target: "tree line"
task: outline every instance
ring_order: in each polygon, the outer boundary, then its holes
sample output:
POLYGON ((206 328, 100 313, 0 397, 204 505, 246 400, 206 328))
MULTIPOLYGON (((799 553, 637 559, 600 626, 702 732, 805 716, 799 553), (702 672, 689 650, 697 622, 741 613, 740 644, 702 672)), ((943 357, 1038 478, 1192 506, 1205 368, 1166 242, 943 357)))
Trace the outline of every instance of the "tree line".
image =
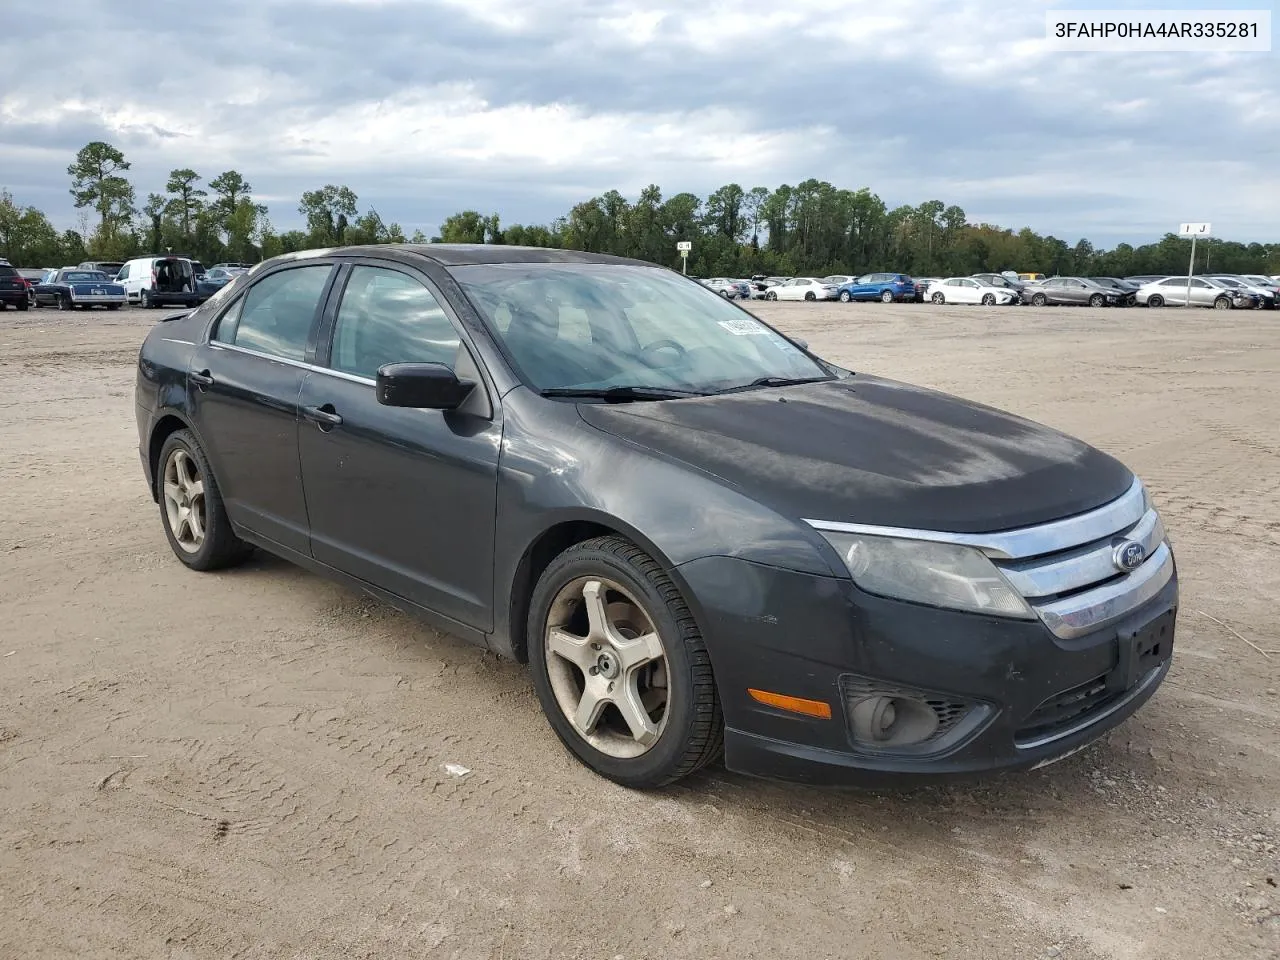
MULTIPOLYGON (((448 216, 430 242, 466 242, 559 247, 615 254, 678 267, 677 241, 692 241, 688 272, 704 276, 846 274, 893 270, 924 277, 1009 269, 1059 275, 1179 274, 1188 268, 1188 244, 1170 232, 1153 244, 1097 249, 1085 238, 1072 245, 1054 236, 969 221, 962 208, 935 200, 892 208, 868 189, 848 190, 812 179, 774 189, 727 184, 703 199, 687 191, 665 197, 658 185, 647 185, 633 202, 614 189, 575 205, 566 214, 545 225, 502 224, 498 214, 466 210, 448 216)), ((302 194, 298 208, 307 228, 277 233, 246 177, 232 169, 206 180, 192 168, 172 169, 166 182, 140 206, 126 157, 112 145, 97 140, 80 149, 67 171, 81 229, 58 232, 40 209, 19 205, 7 190, 0 190, 0 255, 21 266, 60 266, 88 259, 119 260, 148 253, 185 254, 207 263, 225 260, 253 262, 287 252, 343 244, 429 242, 420 230, 407 237, 398 223, 385 221, 374 208, 359 212, 357 195, 349 186, 328 184, 302 194)), ((1280 243, 1243 243, 1213 239, 1198 245, 1196 271, 1280 274, 1280 243)))

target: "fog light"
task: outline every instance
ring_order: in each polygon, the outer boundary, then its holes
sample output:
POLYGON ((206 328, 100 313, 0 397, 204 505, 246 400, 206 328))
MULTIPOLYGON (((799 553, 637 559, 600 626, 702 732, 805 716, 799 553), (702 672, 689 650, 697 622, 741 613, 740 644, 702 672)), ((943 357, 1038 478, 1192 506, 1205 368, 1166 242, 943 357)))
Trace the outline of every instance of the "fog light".
POLYGON ((934 709, 923 701, 907 697, 874 696, 859 700, 852 704, 851 717, 852 734, 856 740, 881 747, 897 747, 914 745, 929 739, 938 729, 939 721, 934 709))

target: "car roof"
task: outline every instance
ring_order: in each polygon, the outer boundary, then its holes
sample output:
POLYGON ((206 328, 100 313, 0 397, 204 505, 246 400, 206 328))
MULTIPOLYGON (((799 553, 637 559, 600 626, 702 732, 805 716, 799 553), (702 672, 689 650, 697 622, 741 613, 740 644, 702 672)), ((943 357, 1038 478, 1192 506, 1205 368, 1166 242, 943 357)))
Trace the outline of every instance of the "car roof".
POLYGON ((284 254, 267 262, 281 262, 293 259, 302 260, 323 256, 346 256, 379 255, 401 260, 423 259, 446 267, 481 264, 527 263, 589 263, 634 265, 662 269, 654 264, 641 260, 597 253, 557 248, 547 248, 492 244, 379 244, 375 245, 346 246, 284 254))

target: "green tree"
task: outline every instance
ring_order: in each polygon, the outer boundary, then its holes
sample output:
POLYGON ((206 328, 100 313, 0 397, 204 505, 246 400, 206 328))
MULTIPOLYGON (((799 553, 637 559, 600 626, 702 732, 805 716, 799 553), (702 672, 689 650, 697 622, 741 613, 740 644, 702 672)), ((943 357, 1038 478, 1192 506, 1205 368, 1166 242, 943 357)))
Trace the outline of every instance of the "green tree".
POLYGON ((473 209, 448 216, 441 225, 439 236, 432 238, 432 242, 449 243, 464 243, 477 244, 486 242, 486 238, 491 232, 492 225, 496 224, 496 217, 486 217, 473 209))
POLYGON ((107 247, 120 247, 119 236, 134 214, 134 188, 122 174, 130 168, 122 153, 110 144, 95 140, 82 148, 66 171, 73 181, 70 190, 77 208, 93 208, 99 215, 97 242, 107 247))
POLYGON ((311 246, 326 247, 344 243, 348 224, 357 214, 357 196, 349 187, 329 184, 317 190, 304 192, 298 210, 306 220, 311 246))
POLYGON ((166 186, 166 191, 170 197, 167 212, 179 223, 183 247, 191 246, 192 241, 192 225, 203 209, 203 199, 208 192, 196 186, 201 179, 194 170, 187 168, 171 170, 166 186))

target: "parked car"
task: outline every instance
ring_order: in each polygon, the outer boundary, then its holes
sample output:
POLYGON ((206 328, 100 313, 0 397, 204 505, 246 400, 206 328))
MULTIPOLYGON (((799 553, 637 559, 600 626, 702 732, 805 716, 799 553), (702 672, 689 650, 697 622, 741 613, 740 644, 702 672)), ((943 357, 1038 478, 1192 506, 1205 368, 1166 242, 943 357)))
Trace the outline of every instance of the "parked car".
POLYGON ((1280 297, 1280 280, 1263 275, 1240 275, 1239 279, 1272 292, 1278 297, 1280 297))
POLYGON ((255 265, 251 264, 238 262, 219 262, 208 269, 211 271, 217 269, 236 273, 249 271, 255 265))
POLYGON ((1023 281, 1038 282, 1047 279, 1043 273, 1031 272, 1021 272, 1017 274, 1018 279, 1023 281))
POLYGON ((82 270, 97 271, 105 274, 110 278, 114 278, 123 265, 121 262, 109 261, 86 261, 78 264, 78 269, 82 270))
POLYGON ((750 296, 749 285, 743 282, 725 278, 700 279, 701 284, 728 299, 745 299, 750 296))
MULTIPOLYGON (((1234 289, 1207 277, 1191 277, 1190 282, 1191 305, 1222 310, 1231 309, 1251 309, 1257 306, 1257 299, 1242 289, 1234 289)), ((1187 306, 1188 277, 1167 277, 1140 287, 1136 294, 1136 303, 1156 308, 1166 306, 1187 306)))
POLYGON ((1132 284, 1139 288, 1148 284, 1156 282, 1167 278, 1167 275, 1142 275, 1130 276, 1122 278, 1127 282, 1132 284))
POLYGON ((851 283, 857 279, 856 277, 847 275, 832 275, 821 278, 822 282, 833 285, 838 287, 847 283, 851 283))
POLYGON ((918 302, 922 302, 928 298, 928 290, 932 284, 940 282, 942 278, 913 278, 915 287, 915 298, 918 302))
POLYGON ((124 288, 104 272, 79 268, 65 267, 48 273, 34 288, 35 307, 54 306, 59 310, 86 309, 98 306, 117 311, 126 301, 124 288))
POLYGON ((988 272, 975 274, 971 277, 988 286, 1002 287, 1012 290, 1017 296, 1019 302, 1023 302, 1023 295, 1030 282, 1018 279, 1016 273, 1011 277, 1005 274, 988 272))
POLYGON ((1004 286, 994 286, 970 277, 954 277, 932 282, 929 287, 930 302, 941 305, 947 303, 994 305, 1009 305, 1017 302, 1018 296, 1014 290, 1004 286))
POLYGON ((256 546, 384 600, 510 659, 527 662, 546 719, 570 752, 595 771, 633 789, 666 785, 721 756, 731 770, 811 782, 853 782, 1039 767, 1077 751, 1123 721, 1152 696, 1169 671, 1179 596, 1175 563, 1158 514, 1140 480, 1116 459, 1062 433, 986 406, 829 364, 725 299, 652 264, 575 251, 441 244, 343 248, 279 256, 182 317, 155 325, 140 348, 135 397, 142 468, 173 555, 194 571, 230 567, 256 546))
POLYGON ((31 301, 28 282, 24 279, 17 269, 6 261, 0 264, 0 310, 10 306, 20 311, 24 311, 29 308, 31 301))
POLYGON ((186 258, 167 256, 152 256, 133 259, 122 265, 116 279, 125 286, 128 302, 147 308, 167 305, 196 306, 212 294, 200 289, 193 261, 186 258))
POLYGON ((835 300, 839 289, 816 278, 800 277, 790 279, 771 287, 766 293, 766 300, 802 300, 806 301, 825 300, 835 300))
POLYGON ((1129 294, 1113 287, 1104 286, 1090 279, 1079 277, 1056 277, 1037 284, 1026 291, 1030 303, 1035 306, 1056 305, 1086 305, 1094 307, 1126 305, 1129 301, 1129 294))
POLYGON ((245 271, 233 271, 226 268, 218 267, 211 268, 200 278, 202 283, 205 284, 213 290, 219 289, 234 280, 237 275, 245 271))
POLYGON ((1135 306, 1138 286, 1120 278, 1104 277, 1092 277, 1088 279, 1102 287, 1114 290, 1123 295, 1122 306, 1135 306))
POLYGON ((915 299, 915 285, 911 277, 900 273, 871 273, 838 287, 838 297, 841 302, 877 300, 886 303, 915 299))
POLYGON ((1226 275, 1210 275, 1211 278, 1230 288, 1240 290, 1251 295, 1256 298, 1258 309, 1275 309, 1276 303, 1276 294, 1274 285, 1270 284, 1263 286, 1253 283, 1241 277, 1226 275))

